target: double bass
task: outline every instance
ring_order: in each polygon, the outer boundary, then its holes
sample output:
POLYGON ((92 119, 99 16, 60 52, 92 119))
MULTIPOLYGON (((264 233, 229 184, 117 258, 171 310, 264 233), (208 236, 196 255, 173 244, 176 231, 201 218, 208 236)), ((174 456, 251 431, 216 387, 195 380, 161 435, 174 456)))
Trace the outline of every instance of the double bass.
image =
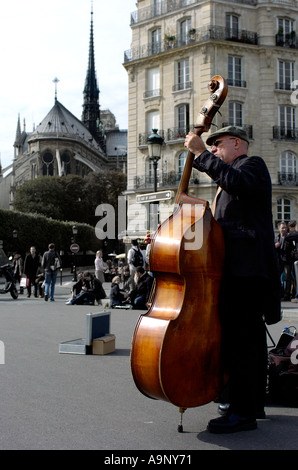
MULTIPOLYGON (((139 317, 134 332, 131 351, 131 369, 134 382, 141 393, 150 398, 164 400, 178 407, 181 414, 181 420, 177 431, 182 432, 182 414, 187 408, 201 406, 215 399, 222 389, 224 378, 220 357, 221 347, 221 330, 218 308, 219 293, 225 253, 222 229, 213 217, 208 202, 188 194, 188 186, 194 159, 194 155, 189 151, 178 190, 173 213, 157 230, 151 242, 149 265, 154 277, 154 287, 151 305, 148 311, 139 317)), ((211 94, 198 116, 195 132, 198 136, 209 130, 214 116, 219 109, 227 94, 227 85, 225 79, 217 75, 210 80, 208 88, 211 94)))

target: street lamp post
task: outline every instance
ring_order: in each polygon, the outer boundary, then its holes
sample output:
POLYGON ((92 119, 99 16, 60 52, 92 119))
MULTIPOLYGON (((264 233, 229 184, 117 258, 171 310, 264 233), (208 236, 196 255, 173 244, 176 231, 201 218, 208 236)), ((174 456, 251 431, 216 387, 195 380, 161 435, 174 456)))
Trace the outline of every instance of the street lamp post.
POLYGON ((13 249, 16 250, 17 250, 17 244, 18 246, 17 240, 18 236, 18 232, 15 228, 13 231, 13 240, 14 238, 13 249))
MULTIPOLYGON (((73 277, 72 281, 74 282, 77 282, 77 278, 76 261, 76 254, 75 252, 73 253, 74 259, 73 273, 73 277)), ((78 233, 78 229, 76 225, 75 224, 72 228, 73 238, 74 243, 76 243, 76 236, 78 233)))
MULTIPOLYGON (((157 129, 152 129, 152 134, 147 138, 149 158, 153 163, 154 177, 154 192, 157 192, 157 168, 158 162, 161 157, 161 151, 164 140, 157 132, 157 129)), ((156 229, 159 222, 159 214, 158 203, 150 203, 150 215, 151 213, 151 209, 153 205, 153 218, 154 216, 153 224, 156 229)), ((151 221, 150 224, 151 227, 151 221)), ((151 214, 150 217, 151 219, 151 214)))
POLYGON ((159 130, 155 129, 152 129, 152 134, 148 137, 147 141, 148 145, 149 159, 153 162, 154 174, 154 191, 157 192, 157 169, 158 161, 160 160, 161 156, 161 150, 164 140, 157 132, 159 130))

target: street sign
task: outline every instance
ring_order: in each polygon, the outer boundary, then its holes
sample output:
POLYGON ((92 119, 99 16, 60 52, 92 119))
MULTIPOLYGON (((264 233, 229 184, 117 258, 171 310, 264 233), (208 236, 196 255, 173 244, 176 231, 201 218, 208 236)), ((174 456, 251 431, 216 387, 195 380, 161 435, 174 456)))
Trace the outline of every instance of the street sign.
POLYGON ((136 196, 136 202, 141 203, 151 202, 171 199, 173 197, 174 193, 173 191, 161 191, 159 192, 149 193, 136 196))
POLYGON ((71 252, 74 253, 78 253, 80 249, 79 245, 75 243, 73 243, 70 247, 71 252))

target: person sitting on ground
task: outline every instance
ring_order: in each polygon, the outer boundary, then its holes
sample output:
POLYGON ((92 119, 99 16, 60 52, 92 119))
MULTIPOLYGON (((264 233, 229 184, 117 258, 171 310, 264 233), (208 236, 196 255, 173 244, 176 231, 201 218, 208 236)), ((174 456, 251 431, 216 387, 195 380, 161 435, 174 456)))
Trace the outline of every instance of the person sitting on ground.
POLYGON ((83 281, 82 281, 84 273, 83 271, 77 274, 77 282, 74 283, 72 287, 72 299, 79 295, 82 290, 83 285, 83 281))
POLYGON ((129 268, 127 265, 123 267, 121 278, 122 284, 122 290, 128 294, 135 288, 134 276, 131 276, 129 268))
POLYGON ((137 267, 136 270, 137 283, 135 288, 130 293, 128 299, 131 303, 134 309, 147 309, 147 305, 149 300, 153 282, 153 277, 146 272, 143 267, 137 267))
POLYGON ((113 307, 122 305, 127 295, 121 292, 119 284, 120 284, 120 276, 115 276, 112 280, 111 288, 110 293, 110 307, 113 308, 113 307))
POLYGON ((89 305, 93 305, 96 300, 99 304, 101 299, 106 298, 106 294, 104 290, 100 281, 88 271, 85 271, 82 276, 81 280, 82 284, 81 292, 73 298, 66 302, 67 305, 75 305, 73 304, 80 305, 85 304, 89 305))

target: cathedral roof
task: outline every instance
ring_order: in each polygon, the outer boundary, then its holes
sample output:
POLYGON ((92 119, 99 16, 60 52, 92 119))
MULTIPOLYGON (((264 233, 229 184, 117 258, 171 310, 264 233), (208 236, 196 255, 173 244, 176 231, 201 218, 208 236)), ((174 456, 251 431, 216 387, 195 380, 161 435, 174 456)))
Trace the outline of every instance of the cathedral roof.
POLYGON ((93 147, 98 151, 103 152, 99 144, 98 144, 89 131, 82 123, 79 119, 78 119, 57 100, 56 99, 53 107, 42 121, 36 128, 34 132, 30 136, 30 141, 46 137, 50 138, 53 137, 57 138, 57 134, 60 137, 67 137, 85 141, 87 143, 93 147))

